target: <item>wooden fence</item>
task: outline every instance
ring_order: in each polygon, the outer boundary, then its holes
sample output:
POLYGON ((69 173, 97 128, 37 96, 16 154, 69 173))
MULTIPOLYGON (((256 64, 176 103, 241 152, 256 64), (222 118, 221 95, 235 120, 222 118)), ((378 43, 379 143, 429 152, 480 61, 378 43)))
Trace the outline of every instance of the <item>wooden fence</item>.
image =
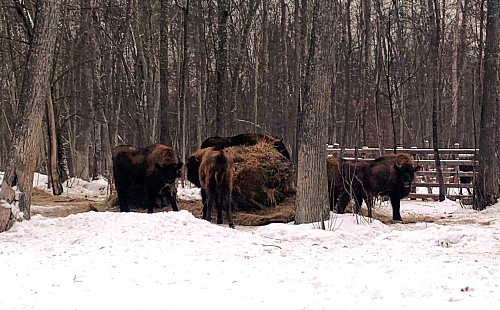
MULTIPOLYGON (((451 149, 439 149, 440 160, 446 189, 445 196, 449 199, 454 200, 458 200, 463 204, 469 205, 472 204, 472 194, 473 182, 477 164, 476 159, 477 150, 473 149, 466 149, 455 148, 451 149)), ((434 156, 434 150, 429 148, 421 149, 413 147, 411 148, 397 148, 397 153, 403 153, 410 154, 414 159, 414 163, 420 165, 422 169, 416 174, 409 199, 438 199, 439 187, 435 165, 434 156)), ((364 147, 357 150, 353 149, 345 149, 343 155, 346 158, 353 158, 357 157, 361 160, 370 160, 378 157, 380 153, 378 148, 372 148, 364 147)), ((339 156, 342 150, 333 145, 327 145, 327 152, 328 156, 339 156)), ((393 153, 393 149, 385 149, 385 154, 389 154, 393 153)))

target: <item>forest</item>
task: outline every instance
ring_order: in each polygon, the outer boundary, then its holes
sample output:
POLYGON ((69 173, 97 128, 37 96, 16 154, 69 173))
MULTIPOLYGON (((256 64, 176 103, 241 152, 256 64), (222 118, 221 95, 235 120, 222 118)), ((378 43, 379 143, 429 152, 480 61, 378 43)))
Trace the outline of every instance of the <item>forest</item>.
POLYGON ((368 146, 382 149, 403 146, 450 148, 457 143, 464 148, 480 148, 480 131, 486 132, 491 158, 484 164, 493 171, 492 182, 498 188, 499 112, 497 63, 499 46, 499 4, 495 1, 477 0, 165 0, 58 0, 46 1, 0 0, 0 170, 7 171, 16 141, 15 128, 35 128, 27 130, 40 147, 35 153, 37 171, 56 169, 63 179, 72 176, 90 179, 99 175, 111 176, 111 149, 120 144, 139 146, 161 143, 171 147, 183 158, 195 151, 204 139, 213 136, 230 136, 245 132, 265 133, 283 139, 294 159, 298 158, 301 130, 310 135, 320 134, 322 145, 337 143, 343 148, 368 146), (34 46, 50 46, 44 65, 30 65, 34 46), (36 31, 39 14, 47 29, 41 36, 36 31), (44 102, 32 110, 23 98, 44 102), (23 87, 32 78, 32 88, 23 87), (317 104, 307 107, 309 100, 317 104))

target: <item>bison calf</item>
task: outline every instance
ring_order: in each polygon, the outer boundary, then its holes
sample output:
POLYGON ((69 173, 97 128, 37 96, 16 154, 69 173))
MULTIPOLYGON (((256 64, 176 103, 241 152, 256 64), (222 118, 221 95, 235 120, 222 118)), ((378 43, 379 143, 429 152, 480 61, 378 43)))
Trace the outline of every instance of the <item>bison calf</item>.
POLYGON ((127 194, 132 185, 146 195, 146 201, 148 213, 152 213, 153 209, 156 204, 156 199, 160 196, 162 203, 165 199, 169 200, 173 210, 178 211, 175 192, 171 190, 176 178, 180 175, 180 170, 183 164, 173 150, 161 144, 156 144, 143 148, 138 148, 128 145, 120 145, 115 147, 112 158, 113 162, 113 170, 116 188, 120 205, 120 212, 129 212, 130 210, 127 201, 127 194))
POLYGON ((201 149, 194 153, 188 160, 188 178, 192 183, 201 188, 203 207, 203 219, 211 222, 211 213, 214 206, 217 208, 217 224, 223 224, 223 219, 222 210, 225 210, 229 227, 234 228, 231 211, 231 194, 233 186, 234 170, 233 162, 232 158, 227 155, 225 151, 210 146, 209 148, 201 149))

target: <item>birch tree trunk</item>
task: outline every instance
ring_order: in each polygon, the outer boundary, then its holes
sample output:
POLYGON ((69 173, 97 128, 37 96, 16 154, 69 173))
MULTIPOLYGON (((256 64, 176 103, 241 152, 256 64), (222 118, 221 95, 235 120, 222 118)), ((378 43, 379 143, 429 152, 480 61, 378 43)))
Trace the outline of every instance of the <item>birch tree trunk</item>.
POLYGON ((62 0, 38 1, 39 8, 35 20, 33 34, 29 49, 20 96, 18 115, 22 115, 17 121, 15 125, 8 167, 3 182, 8 187, 17 186, 19 193, 19 214, 14 216, 19 220, 30 219, 31 195, 33 183, 33 178, 40 147, 42 122, 46 96, 49 89, 49 79, 51 72, 57 34, 57 28, 61 15, 61 6, 62 0))

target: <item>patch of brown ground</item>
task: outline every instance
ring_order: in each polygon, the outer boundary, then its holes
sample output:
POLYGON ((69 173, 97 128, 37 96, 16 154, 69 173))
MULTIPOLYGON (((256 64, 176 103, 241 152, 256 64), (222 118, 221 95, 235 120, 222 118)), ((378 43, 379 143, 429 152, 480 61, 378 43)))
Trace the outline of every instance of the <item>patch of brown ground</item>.
MULTIPOLYGON (((46 217, 63 217, 74 214, 92 211, 99 211, 118 212, 119 208, 116 204, 116 195, 111 195, 106 198, 92 198, 88 199, 63 196, 55 196, 38 189, 33 189, 32 205, 41 207, 32 208, 32 215, 40 214, 46 217)), ((244 226, 258 226, 273 223, 286 223, 294 220, 295 197, 290 197, 277 206, 254 212, 233 212, 233 218, 235 225, 244 226)), ((448 215, 434 216, 422 214, 403 214, 404 223, 414 223, 423 222, 434 223, 442 225, 476 224, 485 225, 491 225, 490 221, 479 222, 473 217, 448 215)), ((189 210, 196 218, 201 218, 202 214, 202 204, 200 200, 180 200, 178 204, 179 210, 189 210)), ((387 224, 392 224, 392 216, 389 209, 378 207, 376 203, 373 212, 373 218, 387 224)), ((155 209, 155 212, 170 211, 170 206, 160 209, 155 209)), ((352 212, 352 202, 346 207, 346 212, 352 212)), ((366 208, 362 208, 361 212, 362 216, 367 217, 367 212, 366 208)), ((146 212, 146 209, 133 209, 134 212, 146 212)))
MULTIPOLYGON (((239 211, 233 212, 233 221, 235 225, 244 226, 259 226, 271 223, 284 223, 293 221, 294 217, 294 198, 288 198, 280 204, 274 207, 267 208, 263 210, 252 212, 245 212, 239 211)), ((193 214, 196 218, 202 218, 202 202, 199 200, 179 200, 178 205, 179 210, 187 210, 193 214)), ((115 195, 111 195, 104 201, 95 207, 100 211, 118 212, 117 199, 115 195)), ((169 211, 172 209, 168 206, 160 209, 155 209, 155 212, 169 211)), ((132 209, 133 212, 146 212, 146 209, 132 209)), ((215 223, 215 219, 213 215, 214 221, 215 223)))
POLYGON ((81 213, 96 210, 95 206, 99 203, 99 199, 78 198, 65 196, 66 195, 55 196, 37 188, 33 188, 32 193, 32 198, 31 202, 32 206, 38 206, 36 207, 32 207, 31 214, 33 215, 40 214, 46 217, 64 217, 73 214, 81 213))

